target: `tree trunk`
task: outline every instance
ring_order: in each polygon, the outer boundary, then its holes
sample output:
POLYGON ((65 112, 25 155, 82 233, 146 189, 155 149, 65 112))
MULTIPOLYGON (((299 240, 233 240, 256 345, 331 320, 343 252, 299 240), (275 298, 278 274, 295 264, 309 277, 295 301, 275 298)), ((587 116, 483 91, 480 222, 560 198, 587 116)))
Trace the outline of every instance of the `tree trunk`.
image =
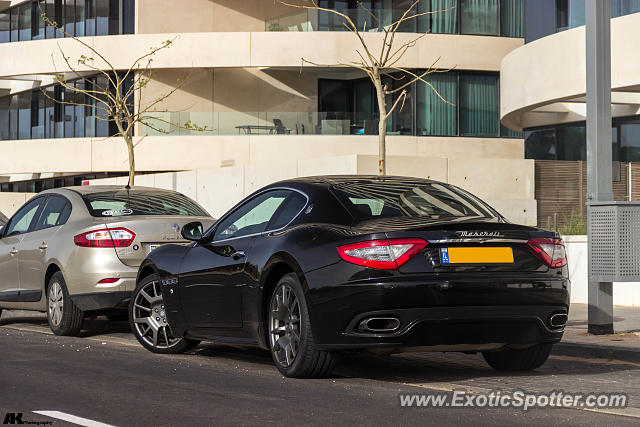
POLYGON ((380 117, 378 126, 379 154, 379 175, 382 176, 386 175, 386 135, 387 115, 385 93, 384 87, 383 87, 380 74, 376 71, 374 74, 374 85, 376 90, 380 117))
POLYGON ((128 151, 129 167, 129 175, 128 186, 133 187, 135 178, 135 166, 134 147, 131 135, 127 135, 125 138, 125 143, 126 141, 128 151))

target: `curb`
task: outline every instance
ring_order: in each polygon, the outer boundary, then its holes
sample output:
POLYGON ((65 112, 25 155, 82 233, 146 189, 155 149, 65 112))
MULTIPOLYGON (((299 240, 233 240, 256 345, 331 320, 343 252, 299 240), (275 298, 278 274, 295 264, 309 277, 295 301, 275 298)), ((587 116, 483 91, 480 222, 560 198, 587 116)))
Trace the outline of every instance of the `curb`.
POLYGON ((553 346, 552 355, 560 355, 576 357, 580 357, 597 358, 609 360, 616 360, 636 363, 640 363, 640 349, 631 349, 618 346, 614 346, 569 342, 561 342, 553 346))

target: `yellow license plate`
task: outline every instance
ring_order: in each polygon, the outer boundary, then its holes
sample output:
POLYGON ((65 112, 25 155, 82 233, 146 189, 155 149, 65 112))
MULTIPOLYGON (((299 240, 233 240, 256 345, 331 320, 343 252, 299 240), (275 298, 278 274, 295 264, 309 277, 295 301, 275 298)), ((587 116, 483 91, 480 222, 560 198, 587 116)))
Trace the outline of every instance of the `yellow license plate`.
POLYGON ((508 247, 446 247, 440 249, 441 255, 441 260, 442 264, 505 264, 514 262, 513 252, 512 248, 508 247))

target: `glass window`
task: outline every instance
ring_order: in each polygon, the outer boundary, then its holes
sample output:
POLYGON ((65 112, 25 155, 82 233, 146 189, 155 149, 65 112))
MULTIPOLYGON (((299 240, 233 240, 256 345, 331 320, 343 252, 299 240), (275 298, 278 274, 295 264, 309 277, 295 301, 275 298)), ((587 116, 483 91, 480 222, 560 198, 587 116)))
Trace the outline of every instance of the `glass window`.
POLYGON ((41 139, 45 137, 45 122, 44 118, 45 112, 45 106, 44 95, 42 95, 40 91, 33 91, 31 94, 31 139, 41 139))
POLYGON ((268 230, 277 230, 286 226, 302 211, 307 202, 307 198, 301 194, 295 191, 291 191, 290 194, 274 215, 268 226, 268 230))
POLYGON ((42 197, 35 198, 37 199, 32 200, 22 207, 11 219, 5 230, 4 236, 9 236, 21 234, 27 232, 41 204, 43 199, 42 197))
POLYGON ((1 234, 1 227, 5 225, 8 219, 5 215, 0 212, 0 236, 1 234))
POLYGON ((473 216, 490 217, 497 216, 495 212, 481 201, 468 193, 449 185, 422 180, 405 180, 400 181, 364 182, 355 181, 333 186, 332 190, 349 210, 356 219, 363 220, 375 217, 385 218, 398 216, 439 218, 473 216))
POLYGON ((96 35, 96 9, 95 11, 96 4, 95 0, 85 0, 85 32, 86 36, 92 36, 96 35))
POLYGON ((31 24, 31 18, 32 12, 31 7, 31 3, 27 2, 17 7, 17 12, 19 16, 19 28, 18 26, 19 34, 19 41, 26 41, 31 40, 31 31, 32 33, 31 24))
POLYGON ((557 31, 561 31, 583 25, 585 25, 585 4, 584 0, 556 0, 556 23, 557 31))
POLYGON ((9 114, 11 102, 11 97, 7 97, 0 98, 0 140, 9 140, 9 114))
POLYGON ((640 12, 640 0, 611 0, 611 17, 617 17, 640 12))
POLYGON ((96 27, 96 35, 109 35, 109 0, 94 0, 95 5, 96 27))
MULTIPOLYGON (((55 0, 45 0, 41 3, 45 3, 42 6, 43 10, 47 17, 51 20, 56 20, 56 13, 55 0)), ((45 31, 45 39, 52 39, 56 37, 56 31, 53 26, 47 25, 45 31)), ((38 13, 42 13, 40 10, 38 13)))
POLYGON ((430 30, 432 33, 451 34, 456 34, 458 31, 458 0, 431 0, 431 11, 438 12, 420 18, 419 25, 420 26, 419 31, 424 32, 428 32, 428 28, 425 28, 424 23, 426 20, 430 20, 430 30))
POLYGON ((9 116, 9 140, 18 140, 18 95, 14 95, 10 97, 9 116))
POLYGON ((557 160, 557 145, 556 132, 555 127, 551 129, 546 129, 527 131, 524 132, 525 140, 525 158, 529 159, 548 160, 557 160))
MULTIPOLYGON (((64 0, 55 0, 54 5, 54 20, 57 24, 58 28, 66 30, 65 23, 65 9, 64 0)), ((65 37, 63 33, 59 30, 55 30, 54 34, 55 38, 61 38, 65 37)))
POLYGON ((49 196, 46 201, 36 223, 34 230, 40 230, 64 224, 68 218, 71 209, 66 209, 69 204, 65 198, 56 196, 49 196))
POLYGON ((75 0, 62 0, 64 3, 64 7, 63 11, 64 17, 64 29, 68 34, 72 36, 76 35, 75 28, 76 19, 75 16, 75 0))
POLYGON ((18 38, 19 30, 19 10, 16 6, 15 8, 10 9, 10 38, 11 42, 19 41, 19 36, 18 38))
POLYGON ((120 0, 109 0, 109 34, 120 34, 120 0))
MULTIPOLYGON (((96 108, 95 125, 95 136, 100 137, 104 137, 109 136, 109 124, 107 112, 103 109, 107 108, 106 104, 102 103, 97 106, 102 108, 96 108)), ((96 78, 96 83, 99 87, 98 91, 103 91, 109 86, 108 79, 103 75, 98 75, 96 78)))
POLYGON ((234 211, 217 226, 213 239, 214 241, 250 235, 264 232, 269 222, 274 214, 282 204, 289 194, 290 190, 272 190, 264 193, 255 197, 238 208, 234 211))
POLYGON ((0 11, 0 43, 10 42, 10 14, 8 10, 0 11))
POLYGON ((433 86, 433 88, 422 82, 416 82, 417 96, 416 102, 417 128, 417 135, 457 135, 457 104, 458 80, 457 73, 453 72, 447 73, 431 73, 424 78, 433 86), (451 105, 443 101, 440 96, 451 103, 451 105))
POLYGON ((95 217, 115 216, 148 215, 203 216, 210 216, 203 209, 192 200, 182 194, 174 192, 157 190, 129 190, 124 189, 113 191, 104 191, 82 195, 91 215, 95 217))
POLYGON ((501 32, 502 36, 519 38, 524 37, 524 0, 501 0, 500 6, 501 32))
POLYGON ((53 115, 54 119, 54 138, 64 138, 64 125, 65 123, 64 104, 61 103, 64 101, 64 88, 60 86, 54 86, 54 101, 53 105, 54 113, 53 115))
POLYGON ((55 91, 53 86, 49 86, 44 88, 45 94, 43 94, 45 105, 45 114, 44 118, 45 124, 45 138, 55 138, 55 114, 54 116, 55 109, 53 100, 55 96, 55 91))
MULTIPOLYGON (((62 105, 64 113, 64 138, 71 138, 75 136, 75 106, 73 105, 64 104, 62 105)), ((75 100, 76 93, 71 89, 65 88, 62 93, 64 101, 73 103, 75 100)), ((73 82, 70 84, 73 85, 73 82)))
POLYGON ((499 102, 498 79, 497 75, 467 74, 460 73, 460 135, 466 135, 489 136, 497 136, 499 132, 498 107, 499 102))
POLYGON ((558 160, 586 160, 586 129, 584 124, 580 125, 572 125, 559 127, 556 132, 558 140, 558 160))
POLYGON ((460 0, 461 16, 461 32, 464 34, 490 35, 499 35, 498 0, 460 0))
POLYGON ((76 36, 85 36, 86 8, 85 0, 75 0, 75 32, 76 36))
POLYGON ((18 139, 31 139, 31 92, 24 92, 17 95, 18 97, 18 139))
POLYGON ((622 123, 620 125, 620 155, 622 161, 640 161, 640 119, 636 119, 634 122, 622 123))
POLYGON ((31 20, 32 26, 31 33, 31 37, 33 40, 44 39, 45 37, 45 23, 41 15, 41 11, 38 5, 39 0, 37 0, 32 2, 31 9, 31 20))
MULTIPOLYGON (((74 106, 74 122, 75 128, 74 133, 75 137, 85 137, 85 119, 84 115, 85 111, 85 107, 82 104, 86 103, 86 96, 81 92, 75 92, 75 103, 80 105, 74 106)), ((75 85, 76 89, 80 90, 84 90, 85 84, 83 80, 76 80, 75 85)))

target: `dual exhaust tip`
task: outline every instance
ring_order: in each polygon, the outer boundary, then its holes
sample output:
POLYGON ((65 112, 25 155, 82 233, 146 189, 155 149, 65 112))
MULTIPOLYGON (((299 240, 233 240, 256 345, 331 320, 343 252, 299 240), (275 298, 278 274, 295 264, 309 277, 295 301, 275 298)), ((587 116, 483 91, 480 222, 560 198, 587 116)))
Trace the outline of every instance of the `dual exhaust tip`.
POLYGON ((362 320, 358 325, 358 329, 363 332, 374 333, 387 333, 397 331, 400 327, 401 322, 398 318, 394 317, 369 317, 362 320))

